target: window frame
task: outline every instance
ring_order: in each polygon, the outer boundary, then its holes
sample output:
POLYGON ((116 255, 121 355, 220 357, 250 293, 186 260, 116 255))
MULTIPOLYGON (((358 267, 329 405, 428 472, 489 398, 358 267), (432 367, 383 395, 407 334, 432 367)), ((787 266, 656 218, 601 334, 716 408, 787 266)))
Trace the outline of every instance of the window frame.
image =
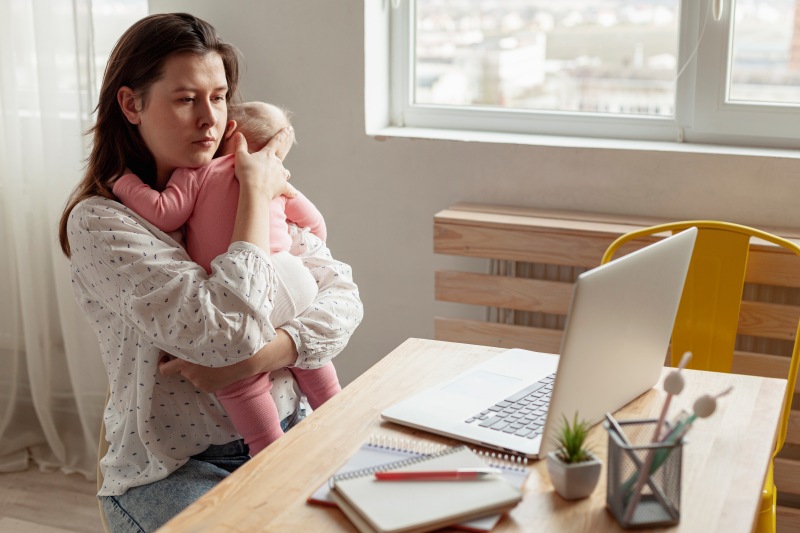
POLYGON ((769 104, 748 104, 727 102, 726 84, 729 74, 730 57, 728 53, 732 40, 733 0, 725 2, 720 21, 713 20, 712 1, 680 0, 678 62, 683 69, 676 85, 676 109, 674 117, 596 115, 566 112, 412 104, 414 78, 412 74, 414 15, 415 0, 387 2, 389 43, 388 126, 399 128, 428 129, 479 132, 494 132, 529 135, 724 145, 775 148, 800 148, 800 106, 769 104), (718 61, 724 50, 725 61, 718 61))

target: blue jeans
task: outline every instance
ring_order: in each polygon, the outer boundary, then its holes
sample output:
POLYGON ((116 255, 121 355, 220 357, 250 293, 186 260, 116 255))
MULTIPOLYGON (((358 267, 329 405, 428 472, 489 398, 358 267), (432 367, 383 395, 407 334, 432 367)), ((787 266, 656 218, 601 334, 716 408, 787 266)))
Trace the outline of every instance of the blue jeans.
MULTIPOLYGON (((213 445, 203 452, 190 458, 187 463, 164 479, 156 482, 128 489, 122 496, 99 496, 111 533, 142 533, 154 531, 160 527, 212 488, 249 459, 248 448, 241 439, 224 445, 213 445)), ((280 422, 283 430, 287 430, 305 418, 305 410, 301 407, 296 413, 280 422)))

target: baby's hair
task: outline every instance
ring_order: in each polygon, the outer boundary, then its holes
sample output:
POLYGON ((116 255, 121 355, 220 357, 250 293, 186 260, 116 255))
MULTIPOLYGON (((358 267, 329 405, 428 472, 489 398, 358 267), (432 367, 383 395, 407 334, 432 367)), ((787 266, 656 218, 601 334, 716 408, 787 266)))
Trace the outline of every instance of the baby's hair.
POLYGON ((244 134, 249 143, 262 147, 278 132, 291 124, 289 119, 290 115, 289 111, 274 105, 262 102, 246 102, 230 105, 228 118, 237 121, 236 130, 244 134))

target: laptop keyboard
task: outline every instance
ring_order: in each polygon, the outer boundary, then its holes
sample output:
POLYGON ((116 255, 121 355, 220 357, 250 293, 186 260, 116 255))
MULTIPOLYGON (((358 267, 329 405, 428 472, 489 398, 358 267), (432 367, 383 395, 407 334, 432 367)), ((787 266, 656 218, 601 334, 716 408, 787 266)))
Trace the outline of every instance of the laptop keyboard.
POLYGON ((534 438, 542 433, 554 381, 555 373, 552 373, 541 380, 466 420, 467 423, 476 423, 480 426, 530 439, 534 438))

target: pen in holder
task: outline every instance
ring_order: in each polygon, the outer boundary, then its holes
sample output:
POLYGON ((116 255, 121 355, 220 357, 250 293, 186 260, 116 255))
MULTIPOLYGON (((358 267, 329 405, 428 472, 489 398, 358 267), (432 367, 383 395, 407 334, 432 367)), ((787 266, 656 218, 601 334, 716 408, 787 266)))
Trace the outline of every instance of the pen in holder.
POLYGON ((608 431, 607 505, 613 515, 623 528, 667 526, 677 524, 680 519, 681 473, 683 438, 672 441, 652 443, 652 435, 659 421, 655 419, 641 420, 616 421, 609 416, 605 426, 608 431), (648 463, 647 457, 651 454, 655 459, 651 463, 634 508, 626 513, 642 469, 648 463))

